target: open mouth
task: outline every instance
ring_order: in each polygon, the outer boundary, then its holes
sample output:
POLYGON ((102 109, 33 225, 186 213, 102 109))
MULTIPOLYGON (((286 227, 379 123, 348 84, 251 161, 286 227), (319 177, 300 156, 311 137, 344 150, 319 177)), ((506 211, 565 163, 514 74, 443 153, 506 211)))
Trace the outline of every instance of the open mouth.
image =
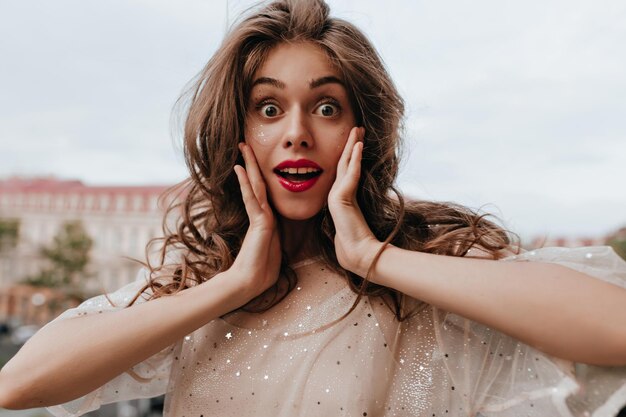
POLYGON ((286 160, 278 164, 273 170, 280 185, 288 191, 297 193, 309 190, 315 185, 323 172, 323 170, 316 162, 303 158, 296 160, 286 160))
POLYGON ((316 168, 308 167, 306 168, 293 168, 275 169, 274 172, 279 176, 285 179, 290 182, 295 183, 302 183, 317 177, 322 174, 322 170, 316 168))

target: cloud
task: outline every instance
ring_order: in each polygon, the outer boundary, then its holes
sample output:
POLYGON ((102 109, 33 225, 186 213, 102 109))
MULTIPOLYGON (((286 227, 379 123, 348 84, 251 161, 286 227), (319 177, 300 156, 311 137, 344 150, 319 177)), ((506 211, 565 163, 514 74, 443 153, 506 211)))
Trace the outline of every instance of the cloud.
MULTIPOLYGON (((626 195, 620 191, 626 153, 626 127, 622 121, 626 108, 626 26, 622 24, 626 4, 615 2, 497 2, 393 2, 381 9, 381 2, 346 0, 330 2, 333 13, 362 27, 377 47, 407 104, 408 152, 399 181, 404 190, 417 198, 455 201, 475 207, 491 204, 522 233, 556 232, 570 235, 603 233, 626 222, 626 195)), ((186 83, 201 69, 222 39, 229 21, 254 2, 246 1, 215 2, 117 1, 100 3, 64 0, 52 3, 28 1, 4 3, 0 17, 0 92, 0 177, 12 174, 55 174, 94 183, 171 183, 187 174, 169 124, 172 108, 186 83)))

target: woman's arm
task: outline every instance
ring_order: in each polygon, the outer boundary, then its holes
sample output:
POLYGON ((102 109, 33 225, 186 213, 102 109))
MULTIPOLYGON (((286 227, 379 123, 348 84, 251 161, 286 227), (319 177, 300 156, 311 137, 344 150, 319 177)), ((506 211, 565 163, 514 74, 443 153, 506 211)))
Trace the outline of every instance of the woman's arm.
MULTIPOLYGON (((371 278, 372 282, 390 287, 440 308, 479 322, 508 334, 547 353, 564 359, 598 365, 626 365, 626 290, 557 264, 534 262, 509 262, 436 255, 411 251, 389 246, 384 250, 375 266, 371 278)), ((352 271, 364 277, 371 257, 362 257, 364 262, 352 271)), ((375 253, 381 242, 372 242, 367 250, 358 253, 375 253)))
MULTIPOLYGON (((383 252, 375 266, 371 281, 398 290, 415 298, 497 329, 554 356, 585 363, 603 365, 626 365, 626 289, 602 281, 560 265, 535 262, 504 262, 436 255, 399 249, 390 245, 383 252)), ((381 245, 370 229, 358 205, 356 194, 360 176, 364 129, 355 127, 351 132, 337 167, 337 176, 328 198, 328 205, 336 230, 334 241, 337 259, 342 267, 364 277, 371 261, 381 245)))
POLYGON ((213 319, 235 309, 249 300, 248 295, 243 293, 236 280, 229 279, 228 272, 217 275, 203 284, 190 288, 175 295, 160 298, 119 310, 61 320, 45 327, 32 337, 22 348, 0 371, 0 408, 21 409, 55 405, 78 398, 101 386, 126 370, 166 348, 213 319))

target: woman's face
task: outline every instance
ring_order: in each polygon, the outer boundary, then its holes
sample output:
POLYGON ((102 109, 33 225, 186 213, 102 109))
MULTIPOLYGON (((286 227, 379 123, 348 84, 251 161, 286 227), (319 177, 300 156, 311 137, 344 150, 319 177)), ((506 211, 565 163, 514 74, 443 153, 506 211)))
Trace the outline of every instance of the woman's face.
POLYGON ((327 197, 335 179, 337 164, 351 129, 355 124, 355 117, 339 70, 333 66, 324 51, 314 43, 282 43, 273 48, 253 78, 253 85, 248 102, 245 131, 245 141, 252 148, 267 186, 270 201, 281 217, 293 220, 306 220, 317 214, 327 202, 327 197))

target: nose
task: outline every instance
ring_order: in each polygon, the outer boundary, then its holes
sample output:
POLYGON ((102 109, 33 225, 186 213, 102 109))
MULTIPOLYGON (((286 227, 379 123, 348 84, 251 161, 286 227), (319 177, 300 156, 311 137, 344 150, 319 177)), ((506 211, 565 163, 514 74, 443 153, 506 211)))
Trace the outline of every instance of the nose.
POLYGON ((304 115, 302 111, 291 111, 286 118, 287 125, 283 139, 283 147, 288 148, 292 147, 296 149, 302 148, 306 148, 308 149, 314 146, 314 141, 306 115, 304 115))

